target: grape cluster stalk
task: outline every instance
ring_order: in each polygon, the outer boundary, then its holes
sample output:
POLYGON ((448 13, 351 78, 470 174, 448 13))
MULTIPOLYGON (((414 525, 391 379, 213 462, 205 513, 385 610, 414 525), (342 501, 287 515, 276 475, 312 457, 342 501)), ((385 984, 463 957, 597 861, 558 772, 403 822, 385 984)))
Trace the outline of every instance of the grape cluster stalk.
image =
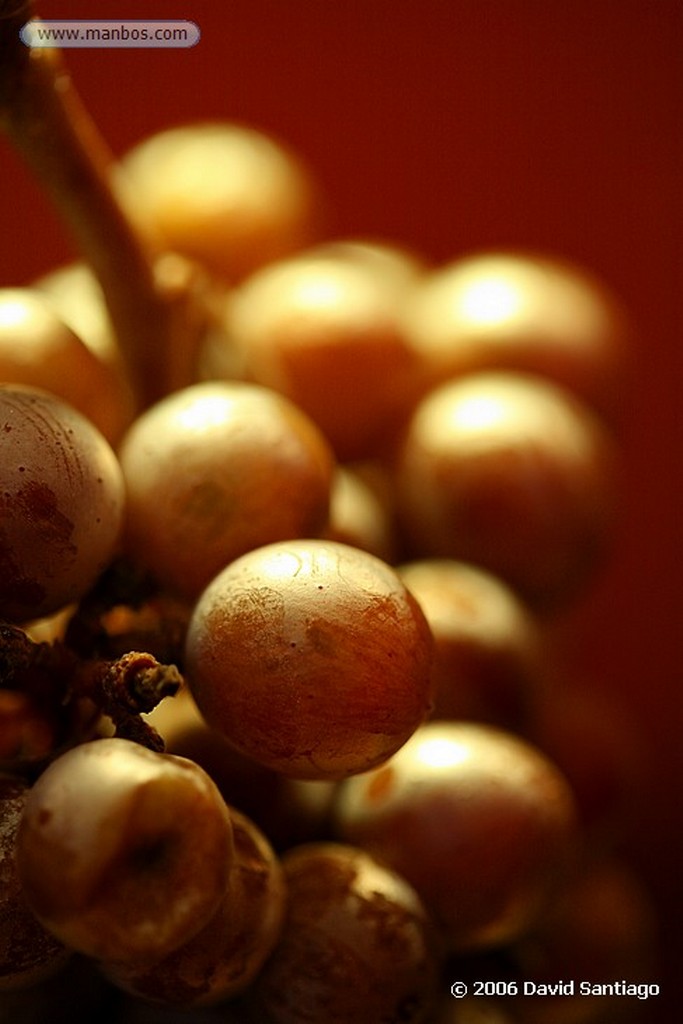
POLYGON ((0 120, 80 245, 81 260, 22 289, 0 288, 0 1020, 143 1024, 628 1024, 648 1012, 637 992, 657 990, 656 925, 648 893, 621 853, 639 779, 638 742, 628 723, 567 673, 553 639, 556 625, 587 593, 610 554, 619 494, 619 427, 632 329, 624 306, 595 275, 550 253, 459 254, 442 267, 393 240, 325 239, 313 173, 284 143, 226 119, 159 132, 115 160, 82 104, 59 52, 23 48, 17 31, 33 13, 30 3, 0 4, 0 120))

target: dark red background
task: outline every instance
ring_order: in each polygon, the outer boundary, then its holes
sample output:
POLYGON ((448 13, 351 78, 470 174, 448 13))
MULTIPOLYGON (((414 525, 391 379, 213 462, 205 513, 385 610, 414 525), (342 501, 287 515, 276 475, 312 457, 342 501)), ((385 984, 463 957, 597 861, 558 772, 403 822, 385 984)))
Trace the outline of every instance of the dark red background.
MULTIPOLYGON (((434 260, 444 260, 467 249, 506 245, 542 248, 574 259, 597 271, 627 301, 638 327, 637 374, 624 440, 625 472, 622 526, 612 564, 578 617, 576 655, 639 721, 651 750, 652 776, 647 807, 638 813, 632 846, 661 908, 669 1010, 661 999, 662 1023, 678 1019, 677 996, 683 819, 680 797, 683 709, 681 655, 683 590, 680 563, 683 480, 679 407, 683 376, 683 5, 674 0, 374 0, 340 3, 324 0, 101 0, 95 15, 101 18, 188 18, 200 25, 202 40, 193 50, 69 51, 69 64, 87 103, 116 153, 158 128, 199 117, 235 117, 283 137, 309 161, 330 200, 330 234, 383 236, 411 244, 434 260)), ((73 255, 69 240, 14 155, 0 142, 0 284, 24 283, 73 255)), ((93 17, 92 3, 44 1, 39 7, 44 18, 93 17)))

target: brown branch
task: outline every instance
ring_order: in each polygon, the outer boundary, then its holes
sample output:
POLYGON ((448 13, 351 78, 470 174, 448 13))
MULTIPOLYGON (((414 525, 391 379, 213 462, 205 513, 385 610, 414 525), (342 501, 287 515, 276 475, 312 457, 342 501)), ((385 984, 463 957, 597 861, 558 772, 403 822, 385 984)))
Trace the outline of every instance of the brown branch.
MULTIPOLYGON (((29 724, 35 729, 33 718, 47 731, 52 724, 54 736, 59 732, 57 721, 52 722, 52 712, 62 714, 69 708, 86 701, 113 722, 116 733, 158 750, 163 749, 163 742, 156 732, 141 716, 150 712, 166 696, 175 696, 184 681, 175 665, 162 664, 150 653, 131 651, 115 659, 81 658, 61 642, 35 642, 18 627, 0 622, 0 725, 4 723, 9 733, 9 748, 17 747, 29 724), (45 714, 36 718, 33 707, 41 707, 45 714)), ((4 744, 0 741, 0 756, 4 744)))
POLYGON ((113 157, 85 109, 57 50, 25 47, 18 32, 31 15, 31 3, 4 3, 0 7, 0 122, 69 227, 82 254, 101 284, 114 330, 133 385, 143 406, 190 382, 196 352, 205 327, 205 318, 197 306, 197 281, 191 272, 170 275, 147 239, 142 238, 119 203, 111 182, 113 157))

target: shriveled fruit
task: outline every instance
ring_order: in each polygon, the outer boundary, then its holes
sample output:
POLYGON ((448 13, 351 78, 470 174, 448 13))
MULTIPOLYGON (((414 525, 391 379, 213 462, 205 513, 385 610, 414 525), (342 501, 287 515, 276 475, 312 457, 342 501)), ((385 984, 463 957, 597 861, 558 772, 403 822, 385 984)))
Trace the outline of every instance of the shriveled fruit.
POLYGON ((29 905, 43 925, 72 949, 100 959, 140 964, 157 961, 193 937, 207 923, 224 894, 233 855, 232 827, 228 811, 214 783, 197 765, 182 758, 155 753, 127 740, 114 738, 86 742, 62 755, 45 770, 28 794, 17 845, 18 872, 29 905))
MULTIPOLYGON (((63 967, 72 953, 40 924, 28 906, 18 877, 15 860, 16 841, 24 807, 28 784, 16 778, 0 775, 0 992, 32 987, 55 974, 63 967)), ((0 1017, 3 1005, 0 1001, 0 1017)))
POLYGON ((399 1020, 408 1024, 422 1024, 430 1019, 438 985, 438 965, 429 918, 414 890, 401 878, 362 851, 344 845, 320 843, 297 847, 282 858, 288 890, 288 911, 282 936, 268 964, 256 980, 249 998, 261 1020, 270 1024, 299 1024, 303 1019, 313 1024, 348 1024, 351 1020, 372 1024, 399 1020))
POLYGON ((212 1005, 233 997, 247 988, 263 965, 279 938, 284 916, 286 893, 282 869, 268 841, 249 819, 230 809, 234 844, 234 855, 226 892, 208 923, 196 936, 162 960, 148 967, 135 962, 118 965, 105 965, 106 975, 118 986, 141 997, 171 1006, 199 1006, 212 1005))

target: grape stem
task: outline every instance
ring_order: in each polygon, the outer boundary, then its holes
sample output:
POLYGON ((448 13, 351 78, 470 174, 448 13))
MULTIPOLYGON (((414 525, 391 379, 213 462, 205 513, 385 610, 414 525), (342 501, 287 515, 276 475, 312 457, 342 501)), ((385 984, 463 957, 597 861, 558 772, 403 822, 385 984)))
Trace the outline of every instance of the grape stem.
POLYGON ((49 706, 66 708, 79 701, 88 700, 113 722, 117 736, 131 739, 155 750, 164 750, 163 741, 156 731, 139 716, 153 710, 162 699, 176 694, 183 684, 182 676, 175 665, 163 665, 150 653, 132 651, 112 660, 96 658, 82 659, 63 642, 34 642, 20 627, 0 622, 0 694, 3 690, 16 691, 30 699, 32 688, 40 687, 40 703, 45 706, 45 685, 50 687, 49 706))
POLYGON ((70 229, 83 256, 100 283, 117 340, 140 404, 144 407, 189 382, 200 338, 205 327, 204 318, 196 307, 196 281, 190 272, 178 285, 177 274, 169 286, 165 275, 158 273, 160 255, 148 239, 143 239, 119 203, 111 182, 112 155, 82 103, 58 50, 26 47, 18 36, 21 28, 32 15, 32 4, 0 0, 0 124, 37 178, 70 229))

